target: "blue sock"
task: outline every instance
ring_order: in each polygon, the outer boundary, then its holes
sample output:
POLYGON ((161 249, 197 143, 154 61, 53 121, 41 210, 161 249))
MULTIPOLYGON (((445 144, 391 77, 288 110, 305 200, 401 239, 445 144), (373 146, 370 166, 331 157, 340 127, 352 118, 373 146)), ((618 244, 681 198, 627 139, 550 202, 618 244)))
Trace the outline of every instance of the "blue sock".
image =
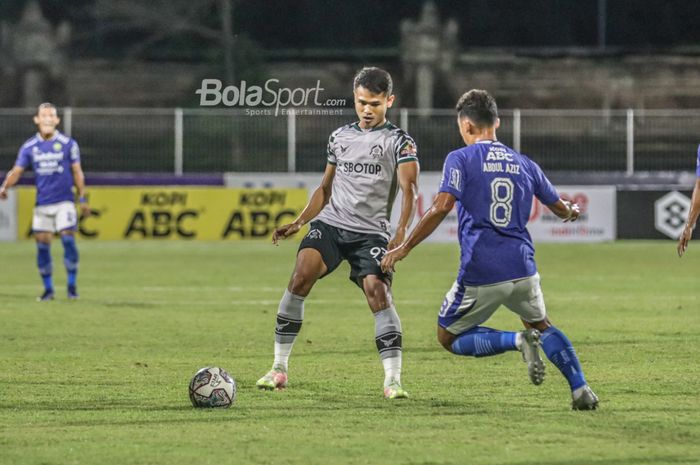
POLYGON ((61 239, 64 249, 64 263, 67 274, 67 282, 68 286, 75 287, 76 285, 79 256, 74 236, 70 235, 62 235, 61 239))
POLYGON ((43 282, 44 288, 47 290, 53 290, 52 275, 52 261, 50 249, 51 249, 51 245, 46 243, 37 242, 37 264, 39 272, 43 282))
POLYGON ((512 332, 505 332, 486 327, 477 326, 459 335, 452 343, 452 350, 454 354, 479 357, 495 355, 511 350, 517 350, 515 342, 516 338, 516 333, 512 332))
POLYGON ((567 380, 570 385, 572 391, 587 384, 586 383, 583 372, 581 368, 579 360, 571 343, 564 333, 561 332, 557 327, 551 326, 543 332, 541 337, 542 347, 548 359, 557 367, 567 380))

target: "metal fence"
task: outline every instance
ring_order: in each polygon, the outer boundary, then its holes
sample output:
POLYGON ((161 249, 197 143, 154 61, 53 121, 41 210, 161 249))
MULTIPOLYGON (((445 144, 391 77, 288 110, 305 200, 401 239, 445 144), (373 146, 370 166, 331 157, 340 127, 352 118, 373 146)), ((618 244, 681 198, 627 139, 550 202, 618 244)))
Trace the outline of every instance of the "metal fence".
MULTIPOLYGON (((61 113, 63 131, 74 136, 81 146, 84 170, 88 172, 146 172, 184 174, 226 172, 306 172, 323 170, 328 136, 334 129, 356 119, 353 109, 336 110, 331 114, 287 114, 276 116, 252 116, 245 110, 221 109, 111 109, 64 108, 61 113)), ((632 173, 636 171, 693 171, 700 124, 700 110, 516 110, 500 111, 501 125, 497 135, 501 141, 528 155, 548 171, 610 171, 632 173)), ((388 117, 410 133, 418 144, 422 170, 439 171, 446 154, 462 145, 453 110, 433 110, 391 109, 388 117)), ((34 110, 0 109, 0 169, 8 169, 14 162, 18 148, 35 130, 31 117, 34 110)))

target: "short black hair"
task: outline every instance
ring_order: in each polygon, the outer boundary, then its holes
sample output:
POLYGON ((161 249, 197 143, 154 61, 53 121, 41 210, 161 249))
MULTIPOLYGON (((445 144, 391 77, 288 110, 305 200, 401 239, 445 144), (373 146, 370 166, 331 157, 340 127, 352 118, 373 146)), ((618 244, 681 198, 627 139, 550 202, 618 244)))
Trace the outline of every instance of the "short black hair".
POLYGON ((363 87, 375 94, 379 94, 384 93, 387 97, 392 95, 393 82, 390 74, 386 71, 377 67, 364 67, 356 73, 353 83, 353 90, 359 87, 363 87))
POLYGON ((44 102, 39 105, 37 109, 37 115, 39 114, 41 110, 46 108, 53 109, 57 112, 59 112, 58 111, 57 107, 53 104, 48 102, 44 102))
POLYGON ((477 127, 489 127, 495 125, 498 118, 498 111, 496 101, 487 91, 478 89, 472 89, 461 96, 456 105, 456 110, 460 119, 465 117, 470 119, 477 127))

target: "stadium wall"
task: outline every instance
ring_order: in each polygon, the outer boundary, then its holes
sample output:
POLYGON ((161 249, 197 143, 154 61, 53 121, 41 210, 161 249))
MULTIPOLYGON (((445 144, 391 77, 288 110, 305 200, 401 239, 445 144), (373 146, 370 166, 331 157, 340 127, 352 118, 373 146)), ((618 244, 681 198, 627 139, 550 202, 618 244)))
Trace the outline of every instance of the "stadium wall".
MULTIPOLYGON (((690 209, 692 192, 689 187, 694 181, 694 175, 673 176, 668 173, 646 173, 640 177, 606 176, 597 175, 599 182, 580 173, 565 173, 551 177, 561 195, 580 204, 583 214, 579 222, 563 224, 537 201, 533 205, 528 227, 534 240, 541 242, 593 242, 620 239, 677 239, 682 231, 684 223, 690 209), (579 182, 585 179, 583 186, 579 182)), ((316 173, 295 174, 273 173, 225 173, 224 186, 231 188, 307 188, 310 195, 320 182, 321 175, 316 173)), ((414 225, 429 206, 438 188, 441 172, 422 172, 419 181, 420 189, 418 205, 414 225)), ((453 211, 429 240, 443 242, 456 241, 457 214, 453 211)), ((392 225, 398 222, 401 193, 392 212, 392 225)))
MULTIPOLYGON (((516 51, 482 48, 480 52, 472 51, 459 55, 450 74, 439 78, 434 105, 451 108, 460 94, 470 88, 485 88, 498 98, 500 107, 543 108, 700 108, 700 56, 664 53, 652 54, 640 53, 580 56, 569 54, 535 55, 535 51, 516 51)), ((196 104, 195 91, 204 77, 218 77, 219 72, 204 64, 172 62, 118 61, 114 60, 77 58, 71 61, 65 84, 67 97, 56 102, 62 106, 109 107, 140 107, 187 106, 196 104)), ((270 76, 289 87, 308 87, 319 81, 328 96, 348 98, 353 74, 366 62, 362 61, 323 59, 289 60, 275 59, 267 62, 259 80, 263 82, 270 76)), ((415 105, 414 88, 409 84, 413 69, 404 77, 398 58, 389 57, 372 63, 392 71, 401 106, 415 105)), ((0 72, 0 106, 20 105, 16 77, 0 72)))
POLYGON ((10 190, 8 193, 8 198, 4 201, 0 201, 0 241, 13 241, 17 239, 17 233, 18 229, 17 222, 17 190, 10 190))
POLYGON ((685 189, 679 190, 666 186, 653 186, 640 189, 623 189, 618 192, 618 207, 617 211, 618 239, 677 239, 682 231, 691 206, 692 191, 685 189))
MULTIPOLYGON (((616 188, 612 186, 558 186, 559 194, 582 205, 582 216, 577 223, 563 223, 537 201, 533 205, 530 217, 529 229, 534 240, 540 242, 594 242, 614 240, 616 236, 616 188)), ((225 186, 232 188, 268 188, 272 186, 288 188, 306 188, 310 196, 320 182, 321 174, 270 174, 262 175, 258 173, 227 173, 224 177, 225 186)), ((419 181, 420 190, 413 225, 417 224, 420 218, 430 206, 440 184, 441 172, 422 172, 419 181)), ((431 242, 456 242, 458 231, 457 213, 454 209, 445 219, 435 232, 426 241, 431 242)), ((401 195, 399 191, 391 216, 391 224, 397 224, 400 214, 401 195)))
MULTIPOLYGON (((307 189, 268 188, 252 189, 229 189, 218 187, 186 186, 145 186, 111 187, 100 186, 89 188, 88 199, 92 212, 91 216, 80 218, 78 234, 84 240, 222 240, 269 239, 275 227, 289 222, 296 217, 307 203, 308 198, 307 189)), ((35 189, 22 187, 16 190, 12 204, 16 205, 15 233, 14 238, 25 240, 30 238, 33 209, 35 201, 35 189)), ((8 232, 6 240, 14 239, 8 232)))
MULTIPOLYGON (((94 215, 80 220, 79 235, 85 240, 269 240, 275 227, 288 222, 299 214, 322 177, 317 173, 227 173, 222 176, 193 179, 200 184, 176 185, 175 177, 143 178, 106 177, 102 185, 90 185, 89 200, 94 215)), ((577 202, 583 208, 580 220, 574 223, 562 223, 537 201, 533 204, 528 227, 535 242, 596 242, 620 239, 677 239, 690 209, 691 190, 677 185, 590 185, 556 184, 563 197, 577 202)), ((8 200, 0 203, 0 241, 26 240, 30 238, 35 191, 32 187, 22 186, 11 191, 8 200)), ((430 205, 440 183, 440 172, 421 173, 418 206, 413 222, 414 226, 430 205)), ((455 242, 457 238, 457 216, 454 210, 428 240, 432 242, 455 242)), ((392 212, 392 223, 399 221, 400 192, 392 212)))

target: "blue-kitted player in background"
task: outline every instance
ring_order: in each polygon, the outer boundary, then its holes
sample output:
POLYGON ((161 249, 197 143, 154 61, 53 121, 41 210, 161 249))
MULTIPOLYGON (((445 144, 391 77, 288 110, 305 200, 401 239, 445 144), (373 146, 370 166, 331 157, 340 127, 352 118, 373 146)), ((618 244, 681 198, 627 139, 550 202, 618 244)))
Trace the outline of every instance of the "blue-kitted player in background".
POLYGON ((23 144, 19 151, 15 165, 8 173, 0 188, 0 199, 7 199, 7 190, 16 184, 26 169, 32 169, 35 174, 37 192, 32 224, 32 230, 37 246, 37 264, 44 286, 44 292, 37 300, 45 301, 54 299, 54 289, 52 279, 52 262, 50 248, 54 233, 59 233, 64 249, 64 262, 67 273, 67 295, 70 300, 78 298, 77 285, 76 281, 79 257, 74 235, 78 222, 73 185, 77 188, 82 215, 87 217, 90 213, 86 197, 84 177, 80 162, 80 150, 75 140, 61 133, 56 129, 60 121, 57 114, 57 109, 52 103, 42 103, 33 119, 38 128, 38 133, 23 144))
POLYGON ((456 107, 459 131, 467 146, 452 152, 446 158, 439 192, 432 205, 403 244, 387 253, 381 262, 384 272, 392 271, 396 262, 406 257, 411 250, 430 235, 457 203, 458 209, 461 262, 458 276, 443 302, 438 319, 438 339, 445 349, 457 355, 481 357, 519 350, 527 363, 530 377, 535 385, 541 384, 544 378, 544 363, 539 353, 540 345, 549 359, 561 372, 569 383, 572 393, 572 409, 591 410, 598 407, 598 398, 587 384, 577 356, 569 339, 548 320, 534 257, 534 246, 526 228, 534 196, 564 221, 575 221, 579 215, 578 206, 561 199, 538 165, 525 156, 497 141, 496 132, 499 122, 495 100, 484 90, 471 90, 461 97, 456 107), (520 316, 527 330, 520 332, 500 331, 482 326, 502 304, 520 316))
POLYGON ((694 228, 700 215, 700 147, 699 145, 697 154, 696 173, 697 176, 692 195, 691 206, 687 221, 681 234, 678 241, 677 250, 679 257, 683 256, 687 249, 689 241, 691 240, 694 228))

